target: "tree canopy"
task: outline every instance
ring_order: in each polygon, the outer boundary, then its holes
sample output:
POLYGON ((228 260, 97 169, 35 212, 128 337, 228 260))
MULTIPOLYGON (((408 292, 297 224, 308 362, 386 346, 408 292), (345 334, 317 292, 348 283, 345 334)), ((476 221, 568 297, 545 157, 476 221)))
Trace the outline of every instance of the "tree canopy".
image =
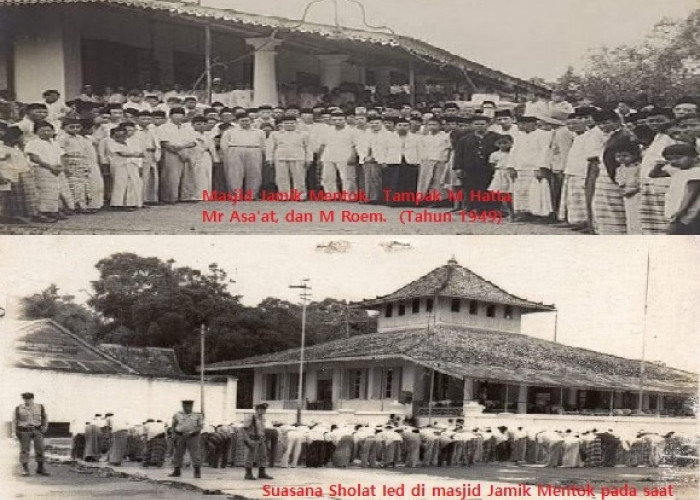
POLYGON ((623 45, 616 47, 602 47, 591 52, 587 57, 583 70, 579 73, 570 68, 560 77, 555 86, 578 95, 591 97, 597 104, 614 103, 620 100, 632 101, 637 105, 654 104, 670 104, 680 97, 689 95, 697 97, 700 89, 700 10, 696 10, 684 20, 661 20, 643 41, 635 45, 623 45))
MULTIPOLYGON (((206 362, 236 359, 300 346, 302 305, 269 297, 253 308, 242 305, 239 297, 228 291, 228 274, 216 264, 210 264, 205 272, 152 257, 142 257, 132 253, 117 253, 97 262, 99 278, 90 284, 94 292, 87 303, 90 308, 73 303, 73 297, 60 295, 57 287, 53 285, 41 292, 22 299, 26 319, 51 318, 93 343, 106 342, 137 346, 171 347, 175 349, 183 370, 191 373, 199 362, 200 325, 204 324, 207 328, 206 362)), ((364 311, 354 309, 344 302, 328 298, 318 302, 310 302, 307 307, 307 344, 376 331, 376 321, 364 311)))

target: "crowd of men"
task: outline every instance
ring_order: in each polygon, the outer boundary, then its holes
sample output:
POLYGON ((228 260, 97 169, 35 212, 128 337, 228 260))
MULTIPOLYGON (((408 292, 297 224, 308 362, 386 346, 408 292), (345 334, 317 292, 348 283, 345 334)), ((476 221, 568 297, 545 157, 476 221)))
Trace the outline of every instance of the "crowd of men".
POLYGON ((584 233, 609 234, 698 234, 700 221, 700 119, 694 98, 679 99, 672 108, 649 106, 635 111, 622 102, 614 109, 601 109, 585 102, 575 107, 556 91, 549 100, 538 99, 516 108, 485 100, 477 106, 450 102, 377 106, 348 103, 337 106, 260 106, 255 108, 213 100, 209 105, 178 91, 154 93, 135 88, 116 98, 99 99, 88 90, 66 105, 57 91, 46 90, 43 102, 27 103, 19 120, 0 122, 0 191, 5 221, 52 223, 78 213, 91 214, 108 207, 115 210, 132 211, 151 206, 236 197, 247 200, 333 200, 392 205, 421 203, 454 211, 500 209, 508 221, 559 224, 584 233))
POLYGON ((180 477, 186 449, 196 477, 200 477, 202 463, 216 469, 243 465, 246 479, 255 479, 252 467, 259 467, 258 478, 273 479, 266 473, 266 467, 394 467, 467 466, 497 462, 511 462, 519 465, 532 464, 551 467, 658 466, 662 464, 693 465, 698 460, 698 438, 669 432, 663 435, 643 430, 627 435, 593 428, 580 432, 569 429, 551 430, 499 427, 471 427, 461 418, 419 427, 412 419, 393 415, 382 425, 357 424, 343 425, 315 421, 307 424, 266 423, 267 403, 258 404, 245 421, 214 426, 206 423, 201 413, 193 412, 193 401, 183 401, 183 410, 175 415, 171 425, 162 421, 149 419, 139 425, 127 425, 110 414, 105 418, 98 416, 86 425, 86 430, 74 438, 73 457, 90 461, 106 460, 117 466, 125 460, 140 462, 146 467, 162 467, 171 455, 174 469, 171 476, 180 477))

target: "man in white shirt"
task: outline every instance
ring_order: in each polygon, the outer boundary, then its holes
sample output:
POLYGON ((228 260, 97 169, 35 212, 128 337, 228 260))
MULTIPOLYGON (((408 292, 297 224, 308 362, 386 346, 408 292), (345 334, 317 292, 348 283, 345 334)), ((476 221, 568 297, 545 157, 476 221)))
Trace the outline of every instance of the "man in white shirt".
POLYGON ((370 203, 379 203, 382 199, 382 176, 383 152, 381 148, 384 143, 382 140, 383 136, 387 133, 383 126, 382 119, 378 113, 368 114, 368 129, 358 136, 359 161, 362 166, 362 174, 364 178, 364 188, 365 194, 370 203))
POLYGON ((291 194, 292 184, 302 200, 306 200, 306 169, 310 166, 312 159, 312 153, 309 146, 309 134, 297 130, 297 119, 292 115, 286 115, 281 118, 282 130, 271 133, 267 144, 267 161, 274 163, 276 184, 279 192, 291 194))
POLYGON ((543 178, 542 169, 547 169, 547 160, 552 137, 551 131, 542 130, 537 128, 537 118, 529 116, 523 116, 518 123, 522 133, 515 141, 508 160, 508 166, 516 171, 517 175, 514 187, 514 208, 517 218, 521 220, 529 216, 545 216, 552 212, 551 199, 548 182, 543 178))
POLYGON ((247 112, 238 112, 236 116, 238 127, 227 129, 221 136, 220 147, 223 156, 224 174, 227 190, 233 192, 244 189, 251 192, 253 199, 258 198, 262 182, 263 155, 266 148, 266 137, 264 131, 252 128, 252 121, 247 112))
POLYGON ((345 114, 341 111, 336 111, 331 115, 332 126, 323 133, 320 139, 319 157, 323 165, 322 178, 323 190, 328 193, 337 193, 337 178, 339 175, 343 191, 349 194, 355 193, 357 189, 356 172, 352 162, 352 158, 357 148, 357 140, 354 131, 346 126, 345 114))
POLYGON ((185 112, 183 108, 172 108, 169 114, 170 120, 157 129, 156 134, 160 142, 163 160, 161 174, 161 202, 169 204, 175 204, 181 199, 188 200, 193 198, 195 189, 194 170, 190 157, 192 150, 197 144, 193 129, 185 124, 185 112))
POLYGON ((383 149, 382 158, 385 165, 384 192, 388 193, 390 205, 395 206, 402 203, 392 201, 394 196, 412 192, 415 193, 417 189, 418 165, 420 161, 419 144, 422 136, 409 133, 409 125, 408 120, 400 118, 392 120, 395 124, 395 132, 386 133, 382 139, 383 149))
POLYGON ((61 121, 67 114, 70 110, 60 98, 60 93, 56 90, 47 90, 42 93, 47 109, 47 115, 46 120, 53 125, 56 130, 61 129, 61 121))
POLYGON ((444 178, 446 165, 451 151, 451 142, 448 134, 440 130, 441 125, 439 118, 430 118, 427 123, 427 134, 420 136, 419 150, 420 156, 420 166, 417 189, 418 193, 423 193, 433 190, 440 190, 441 199, 445 198, 447 194, 445 189, 441 185, 441 180, 444 178))

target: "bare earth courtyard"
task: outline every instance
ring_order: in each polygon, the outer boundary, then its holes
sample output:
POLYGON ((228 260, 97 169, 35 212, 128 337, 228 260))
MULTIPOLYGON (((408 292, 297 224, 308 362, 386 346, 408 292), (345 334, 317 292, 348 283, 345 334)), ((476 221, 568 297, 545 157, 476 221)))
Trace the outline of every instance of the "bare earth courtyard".
POLYGON ((226 202, 202 202, 145 208, 135 212, 104 210, 92 215, 76 215, 53 224, 0 224, 0 234, 340 234, 464 234, 520 234, 551 235, 579 234, 569 229, 541 223, 514 223, 502 221, 497 211, 447 214, 445 209, 425 209, 417 207, 392 207, 338 202, 306 203, 257 201, 234 204, 226 202))

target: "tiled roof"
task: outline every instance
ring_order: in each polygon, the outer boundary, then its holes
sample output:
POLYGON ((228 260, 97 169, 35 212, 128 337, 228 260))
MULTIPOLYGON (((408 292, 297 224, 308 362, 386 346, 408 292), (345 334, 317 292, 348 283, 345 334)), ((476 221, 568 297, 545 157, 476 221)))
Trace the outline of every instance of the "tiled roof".
POLYGON ((52 320, 45 319, 32 321, 18 321, 6 326, 6 332, 11 338, 10 352, 8 356, 11 365, 21 368, 44 369, 91 374, 137 374, 137 371, 109 354, 98 349, 52 320))
MULTIPOLYGON (((467 328, 437 326, 433 330, 421 329, 363 335, 311 346, 305 349, 305 359, 310 363, 381 359, 404 359, 461 378, 465 377, 534 385, 625 390, 637 390, 639 386, 639 361, 566 345, 518 334, 511 334, 494 331, 474 331, 467 328)), ((698 378, 697 374, 646 362, 644 390, 674 393, 697 392, 698 378)), ((297 363, 299 359, 299 348, 285 351, 231 361, 207 365, 207 370, 215 371, 297 363)))
POLYGON ((327 39, 336 39, 397 48, 419 57, 427 58, 440 65, 447 65, 467 71, 472 74, 535 90, 547 91, 542 87, 456 55, 422 41, 406 36, 377 31, 371 31, 344 27, 340 30, 333 26, 316 23, 304 22, 279 17, 246 13, 234 10, 200 6, 195 3, 160 0, 0 0, 0 6, 38 5, 49 4, 103 4, 165 12, 179 17, 214 22, 226 25, 239 25, 249 29, 264 28, 257 34, 264 37, 274 31, 281 34, 288 33, 305 34, 327 39))
POLYGON ((178 363, 177 357, 175 351, 169 348, 145 347, 133 347, 116 344, 99 344, 99 349, 125 364, 136 370, 140 375, 168 377, 178 377, 183 375, 178 363))
POLYGON ((387 301, 407 300, 412 298, 429 297, 436 295, 455 298, 474 299, 492 303, 516 306, 537 311, 551 311, 556 310, 554 306, 527 300, 513 295, 452 260, 449 263, 436 269, 387 295, 363 301, 359 305, 371 308, 378 306, 387 301))

